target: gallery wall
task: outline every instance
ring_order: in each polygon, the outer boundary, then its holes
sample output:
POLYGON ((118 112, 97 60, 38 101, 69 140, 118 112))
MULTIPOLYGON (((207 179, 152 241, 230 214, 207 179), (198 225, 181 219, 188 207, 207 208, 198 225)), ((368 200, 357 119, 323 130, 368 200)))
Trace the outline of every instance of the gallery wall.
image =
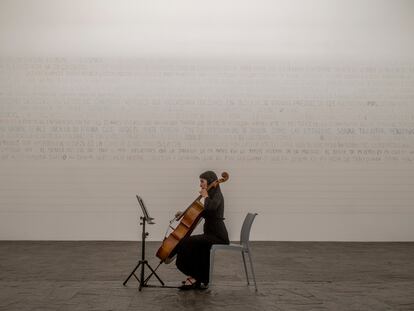
POLYGON ((414 3, 410 1, 321 1, 234 1, 88 1, 0 1, 0 240, 140 240, 138 219, 141 214, 134 195, 141 194, 156 223, 148 228, 151 240, 161 240, 175 211, 185 209, 198 195, 199 174, 206 170, 230 173, 230 179, 221 186, 225 199, 226 223, 232 240, 238 240, 242 221, 247 212, 258 212, 251 236, 252 240, 335 241, 412 241, 414 237, 414 57, 414 3))

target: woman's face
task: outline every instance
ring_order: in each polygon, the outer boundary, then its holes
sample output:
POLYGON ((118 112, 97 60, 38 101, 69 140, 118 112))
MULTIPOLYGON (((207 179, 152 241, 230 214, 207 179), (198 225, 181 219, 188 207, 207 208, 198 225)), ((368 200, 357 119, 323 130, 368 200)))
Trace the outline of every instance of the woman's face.
POLYGON ((207 189, 208 183, 207 185, 207 180, 202 178, 200 178, 200 185, 201 189, 207 189))

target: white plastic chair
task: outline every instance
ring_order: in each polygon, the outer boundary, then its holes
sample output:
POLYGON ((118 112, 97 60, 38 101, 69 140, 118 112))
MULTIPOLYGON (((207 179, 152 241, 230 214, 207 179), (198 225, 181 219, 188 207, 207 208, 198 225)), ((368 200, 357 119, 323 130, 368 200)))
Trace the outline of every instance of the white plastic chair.
POLYGON ((257 286, 256 281, 249 242, 249 238, 252 224, 254 220, 257 213, 248 213, 245 218, 241 229, 240 240, 240 244, 213 244, 211 248, 210 255, 210 270, 209 274, 210 284, 212 284, 213 271, 214 267, 214 258, 216 250, 221 250, 236 251, 241 252, 242 257, 247 280, 247 284, 250 286, 248 269, 247 268, 245 254, 249 257, 249 261, 256 292, 257 290, 257 286))

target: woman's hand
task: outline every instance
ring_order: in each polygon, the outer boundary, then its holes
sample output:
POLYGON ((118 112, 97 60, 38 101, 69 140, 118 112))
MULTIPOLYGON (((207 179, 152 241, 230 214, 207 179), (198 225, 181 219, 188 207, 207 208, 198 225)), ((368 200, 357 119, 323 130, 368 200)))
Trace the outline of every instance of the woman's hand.
POLYGON ((200 193, 203 198, 207 198, 208 197, 208 193, 206 189, 201 189, 199 193, 200 193))
POLYGON ((175 215, 175 219, 177 220, 181 217, 182 213, 181 211, 177 211, 175 215))

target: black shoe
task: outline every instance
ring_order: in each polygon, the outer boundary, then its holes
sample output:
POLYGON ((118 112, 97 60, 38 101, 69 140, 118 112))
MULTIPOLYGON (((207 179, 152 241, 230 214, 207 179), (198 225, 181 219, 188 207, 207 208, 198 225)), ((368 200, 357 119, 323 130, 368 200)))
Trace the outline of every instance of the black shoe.
POLYGON ((197 289, 199 288, 201 283, 197 281, 193 283, 188 279, 186 280, 191 284, 185 284, 185 283, 178 288, 181 290, 186 290, 197 289))
POLYGON ((200 290, 205 290, 209 288, 208 283, 200 283, 198 287, 196 288, 200 290))
POLYGON ((186 285, 181 285, 179 288, 179 290, 188 290, 197 289, 198 287, 195 283, 194 284, 186 285))

